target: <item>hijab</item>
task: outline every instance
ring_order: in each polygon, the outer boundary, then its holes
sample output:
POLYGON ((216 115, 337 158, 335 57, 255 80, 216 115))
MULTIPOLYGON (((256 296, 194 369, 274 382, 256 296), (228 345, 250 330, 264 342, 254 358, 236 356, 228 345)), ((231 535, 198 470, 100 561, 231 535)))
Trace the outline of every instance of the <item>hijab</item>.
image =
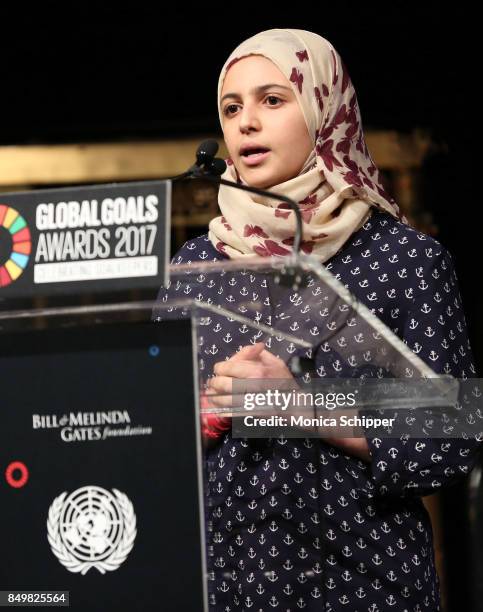
MULTIPOLYGON (((271 187, 270 191, 289 197, 299 205, 303 220, 302 252, 314 254, 322 264, 339 251, 351 235, 364 224, 375 207, 407 223, 395 202, 384 189, 379 171, 372 160, 365 142, 356 93, 346 68, 337 52, 328 40, 312 32, 294 29, 272 29, 257 34, 241 43, 229 56, 220 73, 218 84, 218 109, 220 122, 223 127, 220 99, 225 76, 234 63, 249 55, 261 55, 271 60, 288 80, 299 104, 313 142, 313 149, 297 176, 271 187)), ((286 203, 221 185, 219 190, 218 201, 221 214, 210 222, 208 237, 217 250, 234 259, 257 255, 265 256, 290 254, 295 232, 295 216, 286 203)), ((222 178, 246 185, 229 157, 222 178)))

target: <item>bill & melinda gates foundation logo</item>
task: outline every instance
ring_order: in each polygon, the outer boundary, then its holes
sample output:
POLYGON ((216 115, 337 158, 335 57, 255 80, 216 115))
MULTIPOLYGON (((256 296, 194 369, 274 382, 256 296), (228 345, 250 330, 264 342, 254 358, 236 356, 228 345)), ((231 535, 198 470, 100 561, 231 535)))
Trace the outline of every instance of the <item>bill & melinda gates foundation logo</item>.
POLYGON ((17 210, 4 204, 0 204, 0 289, 9 285, 18 279, 22 274, 28 263, 32 247, 31 235, 27 223, 17 210))

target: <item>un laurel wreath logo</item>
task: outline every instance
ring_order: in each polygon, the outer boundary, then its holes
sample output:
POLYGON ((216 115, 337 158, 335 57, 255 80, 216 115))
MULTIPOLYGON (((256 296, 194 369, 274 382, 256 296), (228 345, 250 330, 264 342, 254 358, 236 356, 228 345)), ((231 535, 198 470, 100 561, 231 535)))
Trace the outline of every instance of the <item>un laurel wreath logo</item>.
POLYGON ((125 560, 133 547, 136 536, 136 516, 131 502, 125 494, 116 489, 111 492, 98 486, 85 486, 76 490, 69 495, 67 491, 55 498, 49 509, 47 523, 48 540, 52 550, 60 562, 71 572, 85 574, 92 568, 96 568, 101 574, 116 570, 125 560))

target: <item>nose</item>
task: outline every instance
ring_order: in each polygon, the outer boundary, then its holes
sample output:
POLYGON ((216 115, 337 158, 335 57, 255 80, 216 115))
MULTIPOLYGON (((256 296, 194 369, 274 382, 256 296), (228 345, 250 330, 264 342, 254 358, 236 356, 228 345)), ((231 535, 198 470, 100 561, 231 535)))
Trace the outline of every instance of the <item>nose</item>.
POLYGON ((239 116, 240 118, 239 124, 239 128, 242 133, 248 133, 252 131, 259 131, 261 128, 261 124, 260 119, 257 112, 254 104, 246 103, 245 104, 239 116))

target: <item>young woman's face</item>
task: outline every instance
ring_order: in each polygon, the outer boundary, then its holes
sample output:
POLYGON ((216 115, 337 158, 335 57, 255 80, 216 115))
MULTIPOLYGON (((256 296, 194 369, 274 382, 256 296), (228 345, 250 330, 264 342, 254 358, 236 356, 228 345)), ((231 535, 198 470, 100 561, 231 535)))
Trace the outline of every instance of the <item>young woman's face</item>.
POLYGON ((227 72, 221 94, 221 109, 223 120, 224 137, 229 154, 241 176, 248 185, 264 189, 277 185, 298 175, 313 148, 312 142, 302 112, 288 80, 272 62, 263 56, 254 55, 243 58, 235 63, 227 72), (250 154, 250 150, 244 152, 246 147, 259 147, 250 154))

